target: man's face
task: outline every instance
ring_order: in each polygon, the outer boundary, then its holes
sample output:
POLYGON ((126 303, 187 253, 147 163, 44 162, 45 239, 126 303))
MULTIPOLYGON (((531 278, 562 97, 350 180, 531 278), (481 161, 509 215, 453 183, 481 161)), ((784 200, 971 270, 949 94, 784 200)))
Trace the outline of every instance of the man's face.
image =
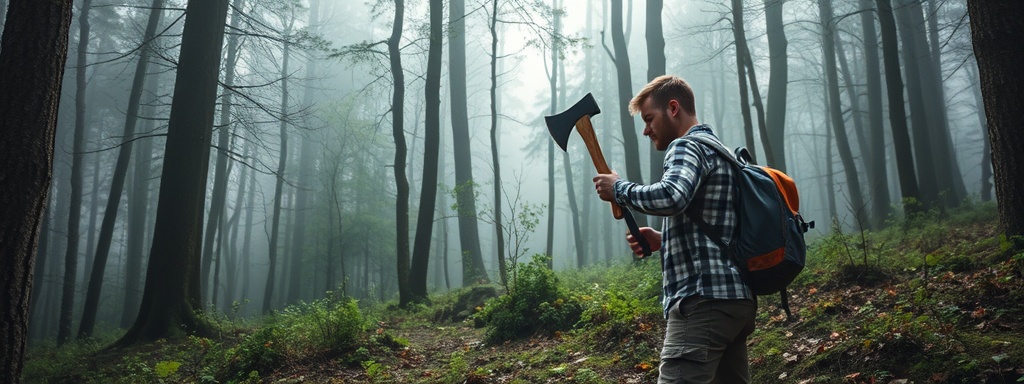
MULTIPOLYGON (((656 149, 660 151, 664 151, 672 141, 679 137, 676 128, 670 119, 669 112, 674 101, 670 101, 669 105, 658 105, 652 97, 648 97, 640 106, 640 111, 641 117, 645 124, 643 134, 649 138, 656 149)), ((678 109, 678 102, 675 107, 678 109)))

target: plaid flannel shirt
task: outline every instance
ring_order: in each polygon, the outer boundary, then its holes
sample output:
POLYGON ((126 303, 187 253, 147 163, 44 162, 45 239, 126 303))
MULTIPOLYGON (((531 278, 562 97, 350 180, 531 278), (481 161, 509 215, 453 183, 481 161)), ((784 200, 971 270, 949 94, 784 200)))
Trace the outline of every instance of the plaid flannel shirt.
MULTIPOLYGON (((669 308, 677 301, 693 295, 719 299, 746 299, 755 297, 742 281, 740 274, 731 258, 704 233, 698 225, 687 216, 686 209, 696 212, 709 224, 718 228, 725 240, 733 239, 736 230, 737 216, 734 206, 735 193, 734 170, 716 151, 701 144, 679 138, 670 143, 666 151, 662 179, 650 185, 643 185, 620 179, 615 184, 615 199, 622 206, 650 215, 663 216, 662 239, 663 308, 667 319, 669 308)), ((709 125, 696 125, 683 136, 702 135, 717 139, 709 125)))

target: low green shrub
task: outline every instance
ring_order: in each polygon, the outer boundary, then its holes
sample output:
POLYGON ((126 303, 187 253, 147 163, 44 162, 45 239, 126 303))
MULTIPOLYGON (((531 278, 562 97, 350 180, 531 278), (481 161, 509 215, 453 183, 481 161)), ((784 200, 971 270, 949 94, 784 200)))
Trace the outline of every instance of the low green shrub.
POLYGON ((547 257, 535 256, 531 262, 519 267, 517 278, 511 285, 508 293, 492 300, 477 314, 488 327, 485 336, 488 343, 499 343, 504 341, 526 337, 539 332, 547 332, 551 333, 570 329, 579 319, 582 309, 581 303, 575 298, 568 295, 560 285, 554 272, 547 267, 547 257))

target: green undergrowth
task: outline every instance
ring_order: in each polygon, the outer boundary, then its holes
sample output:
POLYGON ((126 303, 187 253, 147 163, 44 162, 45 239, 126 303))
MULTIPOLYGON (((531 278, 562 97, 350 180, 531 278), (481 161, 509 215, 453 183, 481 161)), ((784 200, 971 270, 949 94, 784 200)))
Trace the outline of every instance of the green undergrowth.
MULTIPOLYGON (((252 322, 213 319, 223 337, 163 341, 135 346, 128 350, 106 349, 119 335, 110 335, 62 347, 42 346, 31 349, 25 372, 25 382, 343 382, 366 383, 414 382, 433 383, 538 382, 603 383, 656 381, 664 324, 661 302, 661 277, 658 259, 588 267, 581 270, 551 272, 544 257, 518 265, 508 286, 476 286, 432 296, 429 305, 417 304, 402 309, 389 302, 359 307, 352 299, 336 297, 296 306, 252 322)), ((807 267, 790 288, 791 319, 780 309, 778 296, 760 296, 757 329, 748 341, 753 382, 815 383, 938 382, 961 383, 1024 381, 1024 256, 997 232, 995 207, 990 204, 970 204, 955 210, 921 212, 889 223, 886 230, 858 232, 835 225, 830 233, 810 240, 807 267)))

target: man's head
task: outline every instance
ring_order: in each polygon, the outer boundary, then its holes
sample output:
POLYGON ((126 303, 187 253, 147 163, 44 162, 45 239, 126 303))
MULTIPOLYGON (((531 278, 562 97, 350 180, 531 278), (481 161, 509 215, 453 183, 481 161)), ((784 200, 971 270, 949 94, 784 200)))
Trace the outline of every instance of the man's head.
POLYGON ((643 134, 651 139, 657 150, 665 150, 673 140, 684 135, 690 128, 698 123, 696 116, 694 95, 692 90, 686 81, 676 76, 664 75, 654 79, 638 92, 630 102, 629 109, 631 114, 640 113, 645 125, 643 134))

